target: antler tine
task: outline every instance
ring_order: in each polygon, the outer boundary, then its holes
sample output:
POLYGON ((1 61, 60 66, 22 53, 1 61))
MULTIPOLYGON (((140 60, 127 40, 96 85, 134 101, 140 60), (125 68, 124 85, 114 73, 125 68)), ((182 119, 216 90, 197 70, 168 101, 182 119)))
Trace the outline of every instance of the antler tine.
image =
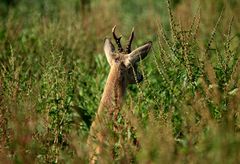
POLYGON ((129 39, 126 49, 126 52, 129 53, 131 52, 131 46, 134 36, 134 28, 132 28, 132 31, 130 36, 129 39))
POLYGON ((112 28, 112 30, 113 36, 118 46, 118 51, 121 52, 123 51, 123 48, 122 48, 120 40, 121 40, 121 36, 119 37, 117 37, 115 33, 116 25, 112 28))

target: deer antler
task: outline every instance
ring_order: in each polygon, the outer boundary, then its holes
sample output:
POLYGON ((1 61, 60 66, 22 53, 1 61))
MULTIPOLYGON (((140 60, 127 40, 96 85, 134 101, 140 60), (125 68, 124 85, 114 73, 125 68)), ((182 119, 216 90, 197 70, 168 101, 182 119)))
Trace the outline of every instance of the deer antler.
POLYGON ((121 38, 121 36, 119 37, 116 36, 115 32, 116 24, 112 29, 113 36, 118 46, 118 50, 119 52, 123 52, 123 48, 122 48, 120 40, 121 38))
POLYGON ((128 43, 126 47, 126 51, 127 53, 131 53, 131 46, 134 36, 134 28, 132 28, 132 31, 130 36, 129 39, 128 43))

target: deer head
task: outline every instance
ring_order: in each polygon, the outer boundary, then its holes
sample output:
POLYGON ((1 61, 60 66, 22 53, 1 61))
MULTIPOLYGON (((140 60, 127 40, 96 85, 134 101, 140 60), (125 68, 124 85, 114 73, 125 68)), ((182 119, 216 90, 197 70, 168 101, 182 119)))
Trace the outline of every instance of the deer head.
POLYGON ((104 51, 107 58, 108 63, 110 64, 111 68, 117 66, 121 72, 120 75, 122 75, 122 80, 124 80, 128 83, 132 84, 142 82, 143 78, 142 74, 137 70, 137 64, 139 61, 144 59, 147 55, 152 45, 152 42, 150 41, 132 51, 131 50, 131 44, 133 40, 134 36, 134 30, 133 28, 127 44, 126 49, 123 49, 120 41, 122 37, 118 37, 115 33, 116 26, 114 26, 112 30, 114 40, 115 40, 118 47, 118 52, 115 51, 115 48, 109 38, 105 39, 104 47, 104 51))

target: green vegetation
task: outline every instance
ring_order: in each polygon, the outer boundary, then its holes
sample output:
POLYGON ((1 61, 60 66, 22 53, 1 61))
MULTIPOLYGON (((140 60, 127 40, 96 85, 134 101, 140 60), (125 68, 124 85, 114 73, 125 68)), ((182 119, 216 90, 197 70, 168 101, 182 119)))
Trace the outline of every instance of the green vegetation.
POLYGON ((45 0, 39 1, 35 0, 5 1, 0 1, 0 157, 1 163, 88 163, 88 154, 86 142, 90 125, 98 106, 109 70, 108 64, 103 52, 103 41, 105 37, 111 37, 111 29, 116 23, 118 32, 122 32, 124 44, 133 26, 136 34, 133 47, 140 45, 146 41, 152 40, 154 45, 146 61, 140 63, 139 67, 144 75, 144 82, 135 86, 129 86, 122 111, 117 124, 120 132, 113 134, 109 132, 109 138, 106 147, 106 163, 112 163, 111 156, 107 156, 107 152, 115 151, 115 163, 237 163, 240 159, 240 55, 240 22, 239 18, 240 2, 236 0, 221 0, 217 1, 201 0, 201 3, 193 0, 176 0, 169 3, 165 0, 118 0, 92 0, 90 4, 84 4, 79 0, 45 0), (133 143, 137 140, 138 144, 133 143))

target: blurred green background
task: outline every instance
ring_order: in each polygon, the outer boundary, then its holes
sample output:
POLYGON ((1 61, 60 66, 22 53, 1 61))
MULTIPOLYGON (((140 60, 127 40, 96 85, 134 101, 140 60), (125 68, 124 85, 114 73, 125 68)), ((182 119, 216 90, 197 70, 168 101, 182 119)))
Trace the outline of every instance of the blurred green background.
POLYGON ((109 157, 104 157, 106 163, 238 163, 240 156, 240 146, 239 131, 240 127, 239 102, 240 95, 239 81, 240 62, 239 58, 240 30, 240 20, 239 16, 240 0, 175 0, 171 1, 163 0, 19 0, 0 0, 0 7, 0 158, 2 163, 88 163, 86 141, 91 123, 97 109, 109 70, 110 69, 103 52, 103 42, 105 37, 112 37, 111 30, 113 26, 117 24, 117 34, 124 36, 121 42, 125 44, 132 28, 135 27, 135 39, 133 43, 133 49, 149 40, 153 41, 153 47, 147 59, 140 62, 139 67, 144 76, 144 83, 129 86, 122 111, 118 123, 122 130, 116 134, 108 136, 115 141, 105 148, 109 150, 114 149, 115 157, 114 161, 109 157), (131 142, 134 138, 138 138, 141 146, 137 147, 131 142))

